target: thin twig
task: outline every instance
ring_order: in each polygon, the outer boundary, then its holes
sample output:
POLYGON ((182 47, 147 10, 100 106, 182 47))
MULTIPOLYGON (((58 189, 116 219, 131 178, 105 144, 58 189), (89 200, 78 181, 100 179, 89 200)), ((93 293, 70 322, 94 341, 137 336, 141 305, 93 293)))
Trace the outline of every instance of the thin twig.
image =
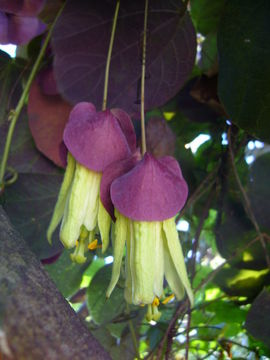
POLYGON ((255 216, 252 210, 251 204, 246 192, 241 182, 235 163, 234 153, 233 153, 231 137, 231 127, 229 127, 228 132, 228 139, 229 149, 231 160, 232 167, 235 178, 242 195, 244 208, 247 214, 254 226, 257 233, 263 249, 265 253, 265 257, 268 268, 270 269, 270 259, 267 250, 266 244, 255 216))
POLYGON ((111 59, 112 51, 114 40, 116 27, 118 16, 120 4, 120 0, 118 0, 116 4, 115 10, 112 27, 110 40, 108 52, 107 57, 105 72, 104 86, 103 99, 102 109, 103 111, 106 110, 107 103, 108 89, 109 74, 111 59))
POLYGON ((146 49, 147 29, 148 5, 148 0, 145 0, 144 22, 143 38, 142 57, 142 64, 141 85, 141 115, 141 138, 142 150, 142 154, 143 156, 146 151, 146 143, 145 124, 145 111, 144 107, 145 103, 145 79, 146 59, 146 49))

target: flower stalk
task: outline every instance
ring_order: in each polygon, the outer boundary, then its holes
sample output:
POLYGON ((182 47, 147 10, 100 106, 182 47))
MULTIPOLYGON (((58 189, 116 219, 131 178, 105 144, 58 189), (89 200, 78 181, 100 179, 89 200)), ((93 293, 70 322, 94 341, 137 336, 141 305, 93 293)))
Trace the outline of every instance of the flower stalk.
POLYGON ((105 73, 104 86, 103 100, 102 109, 103 111, 106 110, 107 102, 108 88, 109 74, 111 59, 112 51, 114 40, 116 27, 118 16, 120 4, 120 0, 118 0, 116 4, 112 28, 110 41, 107 58, 106 65, 105 73))
POLYGON ((146 50, 147 32, 147 28, 148 8, 148 0, 145 0, 144 22, 143 38, 142 55, 142 64, 141 85, 141 133, 141 137, 142 155, 144 155, 146 151, 146 142, 145 123, 145 111, 144 107, 145 103, 145 79, 146 59, 146 50))

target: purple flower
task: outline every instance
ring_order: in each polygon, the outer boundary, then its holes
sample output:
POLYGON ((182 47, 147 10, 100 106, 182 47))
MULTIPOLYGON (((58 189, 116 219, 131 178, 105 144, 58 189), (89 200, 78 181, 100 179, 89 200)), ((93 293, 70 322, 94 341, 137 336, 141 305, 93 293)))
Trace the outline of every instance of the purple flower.
MULTIPOLYGON (((158 320, 161 314, 156 310, 160 299, 163 295, 163 289, 164 275, 176 298, 181 299, 187 293, 191 303, 193 302, 193 296, 187 275, 184 259, 175 224, 174 217, 183 207, 187 198, 188 188, 178 163, 175 159, 169 156, 157 159, 146 153, 141 161, 137 162, 129 171, 112 181, 110 193, 112 202, 115 208, 116 221, 115 226, 114 259, 112 277, 107 293, 107 297, 111 294, 119 278, 124 248, 126 242, 126 273, 125 296, 127 302, 135 304, 148 304, 148 311, 147 316, 148 320, 158 320)), ((104 176, 108 176, 105 169, 104 176)))
POLYGON ((109 241, 109 234, 111 219, 100 200, 100 185, 102 174, 105 168, 113 162, 121 160, 131 155, 131 150, 134 146, 135 135, 131 119, 123 110, 117 110, 113 116, 113 110, 97 112, 94 105, 85 101, 76 105, 71 112, 63 135, 64 142, 69 152, 68 157, 68 164, 50 225, 46 234, 50 243, 53 232, 61 220, 60 239, 67 248, 76 247, 75 252, 72 256, 73 260, 79 262, 85 261, 84 251, 89 247, 93 249, 97 247, 97 242, 94 238, 96 225, 98 225, 102 240, 102 251, 106 251, 109 241))

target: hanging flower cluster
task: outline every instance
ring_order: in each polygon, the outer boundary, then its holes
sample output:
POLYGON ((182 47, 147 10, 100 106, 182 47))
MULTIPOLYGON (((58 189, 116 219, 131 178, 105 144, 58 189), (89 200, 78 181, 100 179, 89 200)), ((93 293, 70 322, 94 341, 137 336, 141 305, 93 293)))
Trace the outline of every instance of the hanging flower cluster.
POLYGON ((50 242, 52 234, 61 220, 60 239, 66 248, 75 248, 75 252, 71 255, 72 260, 80 263, 86 260, 85 253, 86 249, 95 249, 98 245, 94 235, 99 231, 102 241, 102 252, 108 248, 111 219, 115 222, 115 234, 113 244, 114 261, 111 280, 107 292, 107 298, 111 294, 119 278, 124 253, 126 248, 125 267, 125 297, 127 302, 137 305, 148 305, 147 320, 158 320, 160 316, 158 309, 159 299, 163 297, 163 286, 165 277, 175 297, 180 300, 187 294, 191 303, 193 303, 193 296, 186 270, 184 259, 175 224, 174 218, 184 205, 188 194, 188 189, 177 160, 169 156, 157 159, 147 152, 142 158, 136 147, 136 137, 130 117, 123 110, 117 109, 98 112, 92 104, 84 102, 76 105, 72 111, 64 132, 64 142, 68 150, 67 168, 51 222, 48 231, 48 238, 50 242))

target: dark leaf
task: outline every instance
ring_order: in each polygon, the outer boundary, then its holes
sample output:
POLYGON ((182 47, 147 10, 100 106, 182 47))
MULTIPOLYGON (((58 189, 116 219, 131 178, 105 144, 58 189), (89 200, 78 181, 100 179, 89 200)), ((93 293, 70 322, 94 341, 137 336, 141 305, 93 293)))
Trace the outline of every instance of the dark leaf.
POLYGON ((253 303, 248 313, 245 326, 252 336, 262 341, 270 348, 270 294, 268 290, 264 289, 258 296, 253 303))
POLYGON ((82 264, 77 264, 71 261, 70 257, 70 253, 65 249, 57 261, 50 265, 45 265, 45 268, 56 285, 64 297, 69 297, 75 293, 78 289, 81 282, 83 273, 89 264, 88 263, 82 264))
POLYGON ((125 308, 125 304, 123 288, 116 286, 109 299, 106 298, 106 291, 110 281, 111 276, 112 266, 108 265, 98 271, 91 282, 89 287, 87 290, 87 301, 89 312, 93 319, 97 324, 108 323, 119 315, 123 312, 125 308))
POLYGON ((260 226, 262 231, 269 232, 270 230, 269 216, 270 212, 270 201, 269 203, 270 195, 270 189, 269 185, 270 181, 270 153, 266 153, 266 154, 258 156, 254 163, 252 165, 250 171, 250 177, 248 187, 248 193, 251 202, 251 206, 257 221, 260 226))
POLYGON ((231 0, 226 3, 224 14, 221 21, 218 34, 218 45, 220 70, 219 75, 219 95, 232 121, 247 132, 264 140, 269 140, 270 132, 269 118, 270 114, 270 69, 269 65, 270 59, 270 44, 269 40, 270 24, 269 20, 270 6, 270 2, 266 0, 231 0))
MULTIPOLYGON (((29 126, 33 136, 37 148, 47 157, 59 166, 65 167, 66 162, 66 151, 65 146, 62 140, 63 132, 71 110, 72 106, 62 99, 60 95, 46 95, 42 92, 37 80, 35 80, 32 85, 30 90, 29 97, 28 108, 29 126)), ((47 84, 46 89, 52 87, 47 84)), ((43 80, 43 84, 45 85, 43 80)))
POLYGON ((46 238, 46 231, 53 211, 62 177, 60 174, 40 174, 24 173, 19 175, 18 179, 12 186, 6 187, 4 195, 4 207, 8 214, 13 224, 22 235, 34 253, 41 259, 50 257, 59 252, 62 246, 58 238, 57 232, 55 232, 53 246, 49 245, 46 238))
MULTIPOLYGON (((102 103, 105 67, 111 30, 112 20, 115 8, 115 1, 106 1, 106 7, 104 2, 80 0, 80 1, 68 1, 63 13, 56 26, 53 36, 53 46, 55 54, 54 66, 58 85, 61 92, 65 98, 74 103, 81 101, 92 101, 99 109, 102 103)), ((174 96, 181 87, 191 71, 194 63, 196 50, 196 39, 194 29, 188 14, 182 15, 184 9, 181 2, 158 0, 150 3, 148 21, 148 41, 146 67, 146 92, 145 103, 147 109, 161 105, 174 96)), ((143 28, 144 8, 144 0, 121 3, 112 56, 108 96, 108 107, 120 107, 129 112, 137 113, 140 108, 141 49, 143 28)))
POLYGON ((249 298, 253 298, 262 290, 263 286, 270 283, 269 269, 258 271, 243 269, 240 270, 232 267, 225 267, 215 276, 214 281, 223 291, 232 296, 244 296, 249 298))
POLYGON ((169 126, 163 118, 157 117, 151 117, 147 123, 146 130, 146 138, 147 148, 148 152, 152 153, 156 157, 160 157, 168 155, 174 156, 176 137, 169 126))

